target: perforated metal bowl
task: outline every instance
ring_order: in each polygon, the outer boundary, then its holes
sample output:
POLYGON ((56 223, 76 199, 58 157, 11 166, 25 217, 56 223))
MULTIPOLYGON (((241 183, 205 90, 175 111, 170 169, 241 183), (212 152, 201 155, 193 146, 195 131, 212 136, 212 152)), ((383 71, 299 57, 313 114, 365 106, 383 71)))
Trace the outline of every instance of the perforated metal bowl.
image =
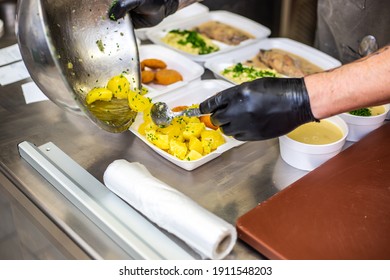
POLYGON ((136 39, 129 15, 118 21, 109 20, 108 11, 113 0, 18 0, 17 13, 16 33, 23 60, 33 80, 48 98, 62 108, 78 114, 84 114, 102 129, 112 132, 121 132, 128 129, 137 114, 122 102, 118 103, 109 103, 107 108, 103 107, 96 111, 87 106, 85 99, 86 94, 95 87, 105 87, 109 79, 117 75, 122 74, 127 77, 133 90, 139 89, 141 85, 138 52, 136 39))

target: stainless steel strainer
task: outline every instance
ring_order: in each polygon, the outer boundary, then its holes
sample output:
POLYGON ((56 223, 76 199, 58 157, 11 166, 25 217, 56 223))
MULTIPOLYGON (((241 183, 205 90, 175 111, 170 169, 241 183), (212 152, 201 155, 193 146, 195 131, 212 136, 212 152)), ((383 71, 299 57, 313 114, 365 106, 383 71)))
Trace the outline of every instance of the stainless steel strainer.
POLYGON ((113 0, 18 0, 16 32, 21 53, 25 64, 33 80, 48 98, 62 108, 76 113, 85 115, 101 128, 110 132, 121 132, 128 129, 137 114, 129 108, 126 100, 117 100, 113 102, 98 102, 92 107, 88 106, 85 101, 86 94, 95 87, 105 87, 110 78, 122 74, 129 80, 133 90, 139 90, 141 85, 137 42, 129 15, 117 21, 110 20, 107 13, 113 0))

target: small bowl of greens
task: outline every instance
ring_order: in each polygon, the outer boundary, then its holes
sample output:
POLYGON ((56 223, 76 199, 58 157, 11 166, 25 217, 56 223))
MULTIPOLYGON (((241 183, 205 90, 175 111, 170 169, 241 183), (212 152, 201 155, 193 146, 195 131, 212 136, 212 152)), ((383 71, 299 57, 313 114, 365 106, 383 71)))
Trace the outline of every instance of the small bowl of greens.
POLYGON ((358 141, 372 131, 379 127, 383 124, 390 109, 390 104, 383 105, 363 108, 340 114, 340 116, 347 124, 349 128, 349 133, 347 137, 347 141, 357 142, 358 141))

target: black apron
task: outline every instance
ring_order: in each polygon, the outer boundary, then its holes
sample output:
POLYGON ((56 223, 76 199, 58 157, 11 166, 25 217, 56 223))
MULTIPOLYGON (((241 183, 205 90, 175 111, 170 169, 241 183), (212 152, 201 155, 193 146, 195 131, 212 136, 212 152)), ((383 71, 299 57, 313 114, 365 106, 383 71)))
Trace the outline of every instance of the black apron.
POLYGON ((348 63, 361 57, 358 52, 359 45, 363 37, 367 35, 372 35, 376 38, 379 48, 380 48, 390 43, 390 0, 318 0, 317 23, 317 29, 315 46, 322 51, 330 55, 344 63, 348 63))

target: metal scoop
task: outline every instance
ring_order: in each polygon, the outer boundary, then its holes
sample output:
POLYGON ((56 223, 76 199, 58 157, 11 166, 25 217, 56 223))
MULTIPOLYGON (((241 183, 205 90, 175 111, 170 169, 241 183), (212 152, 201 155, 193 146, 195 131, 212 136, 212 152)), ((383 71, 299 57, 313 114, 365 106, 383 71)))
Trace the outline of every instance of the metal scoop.
POLYGON ((176 112, 175 112, 170 109, 169 108, 167 104, 163 102, 157 102, 152 105, 152 107, 150 113, 151 113, 151 117, 153 121, 156 125, 163 126, 168 126, 172 121, 175 117, 184 116, 192 117, 195 116, 201 116, 205 114, 202 114, 199 108, 190 108, 182 111, 176 112))

